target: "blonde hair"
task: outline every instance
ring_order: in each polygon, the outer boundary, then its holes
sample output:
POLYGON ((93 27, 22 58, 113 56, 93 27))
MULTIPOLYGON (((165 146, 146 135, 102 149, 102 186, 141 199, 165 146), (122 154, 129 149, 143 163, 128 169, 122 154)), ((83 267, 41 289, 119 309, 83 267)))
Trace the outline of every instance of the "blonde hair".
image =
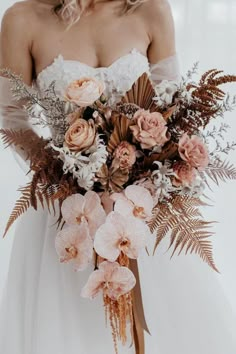
MULTIPOLYGON (((80 0, 60 0, 59 4, 54 7, 54 11, 59 17, 61 19, 70 26, 74 24, 79 21, 81 15, 85 9, 81 4, 80 0)), ((125 14, 134 10, 142 3, 146 1, 147 0, 123 0, 124 4, 124 5, 121 12, 125 14)))

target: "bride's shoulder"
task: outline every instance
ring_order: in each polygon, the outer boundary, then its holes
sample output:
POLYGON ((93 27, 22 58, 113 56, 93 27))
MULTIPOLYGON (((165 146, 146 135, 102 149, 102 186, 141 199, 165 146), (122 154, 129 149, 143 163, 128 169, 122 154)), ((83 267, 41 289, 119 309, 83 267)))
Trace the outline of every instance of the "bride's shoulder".
POLYGON ((170 4, 168 0, 147 0, 143 2, 143 3, 140 7, 140 13, 147 21, 151 26, 154 25, 158 24, 159 26, 169 21, 172 16, 172 12, 170 4))
POLYGON ((24 24, 29 29, 29 25, 30 27, 38 20, 41 14, 42 15, 48 12, 49 2, 48 3, 38 0, 23 0, 25 1, 21 1, 17 2, 7 9, 5 13, 4 14, 2 22, 3 24, 15 27, 15 26, 24 27, 24 24))
POLYGON ((168 18, 171 14, 171 8, 170 4, 168 0, 147 0, 143 2, 143 3, 140 7, 140 13, 148 20, 153 19, 157 20, 159 19, 168 18))

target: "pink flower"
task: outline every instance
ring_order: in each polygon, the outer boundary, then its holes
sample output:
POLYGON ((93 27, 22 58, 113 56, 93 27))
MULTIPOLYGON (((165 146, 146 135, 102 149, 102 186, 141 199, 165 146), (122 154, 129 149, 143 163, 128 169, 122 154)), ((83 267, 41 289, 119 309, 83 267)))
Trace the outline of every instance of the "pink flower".
POLYGON ((124 190, 124 194, 122 193, 115 193, 110 197, 115 200, 114 211, 118 212, 124 216, 134 216, 141 219, 145 220, 149 219, 152 215, 152 211, 154 206, 154 202, 150 192, 145 188, 141 186, 135 185, 130 185, 124 190))
POLYGON ((67 88, 65 94, 65 98, 69 101, 75 103, 79 106, 81 107, 85 107, 90 105, 100 98, 105 89, 105 86, 103 82, 99 81, 94 78, 86 77, 79 80, 77 80, 73 81, 67 88))
POLYGON ((201 138, 193 134, 190 138, 186 132, 180 139, 179 142, 179 148, 178 148, 180 156, 183 160, 187 162, 192 166, 200 169, 204 169, 209 163, 209 156, 206 145, 204 143, 201 138))
POLYGON ((105 261, 100 264, 99 269, 94 271, 90 276, 87 283, 82 290, 81 296, 86 298, 90 298, 92 299, 97 296, 100 291, 103 291, 105 295, 109 297, 113 300, 117 300, 120 296, 125 294, 132 290, 136 284, 136 280, 132 272, 126 267, 120 266, 117 262, 113 263, 105 261))
POLYGON ((65 145, 72 151, 78 152, 86 149, 93 145, 95 139, 96 131, 94 123, 94 121, 92 120, 87 121, 83 119, 79 118, 72 124, 70 126, 66 132, 65 135, 65 145))
POLYGON ((95 235, 94 243, 94 247, 97 253, 102 257, 112 262, 116 261, 121 252, 122 252, 130 258, 134 259, 138 258, 139 253, 146 245, 147 239, 150 235, 150 231, 146 223, 136 218, 132 217, 125 217, 120 214, 116 212, 112 212, 107 216, 105 224, 101 225, 98 229, 95 235))
POLYGON ((136 124, 130 127, 134 137, 140 144, 143 149, 150 149, 156 146, 162 146, 170 139, 167 135, 167 130, 166 121, 160 113, 156 112, 151 113, 148 111, 141 109, 135 113, 134 117, 134 121, 136 124))
POLYGON ((91 237, 90 237, 88 228, 86 224, 82 223, 81 225, 77 225, 68 226, 58 233, 55 240, 55 245, 57 253, 60 258, 60 262, 65 263, 69 262, 73 263, 75 271, 79 271, 84 270, 91 261, 93 254, 93 243, 91 237))
POLYGON ((174 186, 178 187, 182 185, 187 186, 185 185, 189 186, 194 182, 197 176, 196 171, 196 169, 189 164, 185 162, 181 161, 182 162, 177 162, 173 165, 173 169, 176 175, 172 182, 174 186))
POLYGON ((96 193, 92 191, 88 191, 83 197, 81 194, 74 194, 66 199, 63 203, 61 209, 63 218, 67 224, 72 225, 79 225, 85 222, 88 226, 91 237, 93 237, 98 227, 104 223, 106 218, 106 214, 101 204, 101 201, 99 197, 96 193))
POLYGON ((130 144, 126 141, 122 141, 118 146, 114 152, 114 155, 113 166, 122 170, 126 169, 130 169, 132 167, 136 160, 136 150, 135 146, 130 144))

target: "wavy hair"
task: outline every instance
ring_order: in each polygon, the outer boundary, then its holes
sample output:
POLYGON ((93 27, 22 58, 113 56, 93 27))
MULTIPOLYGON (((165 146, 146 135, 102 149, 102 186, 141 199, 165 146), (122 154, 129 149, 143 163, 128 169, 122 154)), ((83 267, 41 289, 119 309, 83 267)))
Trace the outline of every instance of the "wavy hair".
MULTIPOLYGON (((54 11, 58 16, 59 18, 70 26, 74 24, 79 21, 81 15, 85 9, 82 5, 81 6, 80 0, 60 0, 59 4, 54 7, 54 11)), ((130 12, 134 10, 146 0, 122 0, 124 1, 124 5, 122 9, 122 13, 124 14, 130 12)))

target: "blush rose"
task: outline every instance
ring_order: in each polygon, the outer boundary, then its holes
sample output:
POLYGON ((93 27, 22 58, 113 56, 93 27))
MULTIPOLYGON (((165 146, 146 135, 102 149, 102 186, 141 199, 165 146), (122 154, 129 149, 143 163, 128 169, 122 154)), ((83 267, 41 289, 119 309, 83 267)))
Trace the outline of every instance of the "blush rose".
POLYGON ((135 124, 130 127, 134 137, 140 144, 143 149, 151 149, 155 146, 163 146, 169 139, 167 132, 167 128, 165 120, 161 114, 157 112, 150 112, 146 110, 141 109, 136 112, 134 116, 134 120, 135 124))
POLYGON ((178 150, 181 158, 192 166, 200 169, 204 169, 209 163, 209 154, 206 146, 200 137, 193 135, 190 138, 186 132, 180 139, 179 142, 178 150))

